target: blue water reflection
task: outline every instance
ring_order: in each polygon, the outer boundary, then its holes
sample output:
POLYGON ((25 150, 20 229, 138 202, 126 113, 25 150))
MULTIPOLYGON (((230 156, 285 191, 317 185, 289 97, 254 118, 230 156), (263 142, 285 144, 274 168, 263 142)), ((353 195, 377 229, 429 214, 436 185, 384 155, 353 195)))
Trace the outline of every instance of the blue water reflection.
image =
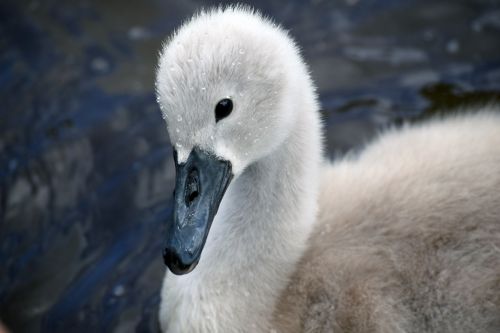
MULTIPOLYGON (((216 3, 209 1, 171 1, 149 0, 138 3, 85 1, 70 2, 4 1, 0 4, 0 251, 0 318, 16 332, 154 332, 158 330, 157 313, 160 286, 164 271, 161 256, 164 222, 170 218, 174 173, 171 147, 154 96, 154 70, 161 41, 177 26, 199 8, 216 3)), ((419 119, 442 109, 467 104, 500 101, 500 5, 498 1, 346 0, 329 1, 314 0, 307 2, 252 1, 254 5, 289 28, 302 48, 319 88, 327 131, 328 152, 331 156, 358 147, 382 127, 408 119, 419 119)))

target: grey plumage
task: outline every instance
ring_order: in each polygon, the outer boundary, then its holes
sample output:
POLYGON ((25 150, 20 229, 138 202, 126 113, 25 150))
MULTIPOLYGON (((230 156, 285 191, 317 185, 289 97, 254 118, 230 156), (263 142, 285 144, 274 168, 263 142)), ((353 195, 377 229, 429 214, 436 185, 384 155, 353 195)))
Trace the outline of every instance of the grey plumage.
POLYGON ((385 133, 357 157, 346 159, 328 167, 322 175, 319 222, 287 290, 281 295, 275 315, 275 325, 285 332, 500 332, 500 113, 494 114, 491 107, 463 111, 471 113, 385 133))

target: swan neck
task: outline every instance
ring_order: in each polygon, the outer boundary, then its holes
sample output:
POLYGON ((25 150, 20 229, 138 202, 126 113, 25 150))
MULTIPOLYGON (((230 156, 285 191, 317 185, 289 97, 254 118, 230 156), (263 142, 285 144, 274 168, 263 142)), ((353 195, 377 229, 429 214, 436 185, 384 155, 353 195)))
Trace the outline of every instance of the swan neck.
POLYGON ((300 94, 289 94, 295 97, 289 101, 289 107, 297 108, 296 119, 288 136, 278 149, 248 167, 229 186, 215 218, 199 263, 194 271, 184 276, 167 275, 164 285, 161 313, 162 326, 175 331, 177 327, 184 331, 244 332, 250 327, 253 332, 269 331, 268 325, 276 301, 286 285, 306 247, 307 240, 316 220, 319 170, 322 159, 321 127, 314 91, 309 82, 300 94))

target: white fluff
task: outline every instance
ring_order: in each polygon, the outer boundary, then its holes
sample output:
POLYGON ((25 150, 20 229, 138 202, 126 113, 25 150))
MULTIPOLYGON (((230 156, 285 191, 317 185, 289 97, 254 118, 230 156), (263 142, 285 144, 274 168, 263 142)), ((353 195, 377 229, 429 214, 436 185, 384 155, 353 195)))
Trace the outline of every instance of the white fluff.
POLYGON ((161 327, 164 332, 264 332, 275 331, 421 332, 425 331, 446 332, 500 330, 500 116, 487 107, 471 114, 390 131, 382 135, 359 155, 332 164, 322 159, 321 125, 316 93, 305 65, 295 44, 284 30, 246 7, 231 7, 201 13, 185 24, 166 42, 160 57, 156 83, 158 97, 172 143, 178 152, 179 162, 185 161, 193 147, 197 146, 231 162, 235 176, 225 195, 211 229, 198 266, 190 274, 178 276, 167 273, 164 282, 160 312, 161 327), (454 237, 464 237, 464 249, 459 240, 452 252, 446 245, 430 248, 422 237, 450 235, 451 230, 459 230, 454 237), (235 107, 230 116, 217 123, 213 115, 216 102, 230 96, 235 107), (427 269, 456 273, 459 284, 442 284, 443 290, 433 290, 430 283, 441 276, 439 271, 427 274, 427 269), (443 315, 453 299, 468 304, 467 309, 456 307, 460 317, 443 315), (438 258, 448 258, 438 267, 426 265, 425 249, 438 258), (430 302, 436 291, 442 296, 442 302, 430 302), (377 257, 381 252, 387 254, 387 262, 377 257), (411 301, 416 297, 424 299, 421 303, 411 301), (471 283, 473 277, 485 283, 471 283), (412 257, 412 247, 419 250, 412 257), (419 303, 429 308, 415 308, 419 303), (346 292, 354 287, 355 294, 346 292))

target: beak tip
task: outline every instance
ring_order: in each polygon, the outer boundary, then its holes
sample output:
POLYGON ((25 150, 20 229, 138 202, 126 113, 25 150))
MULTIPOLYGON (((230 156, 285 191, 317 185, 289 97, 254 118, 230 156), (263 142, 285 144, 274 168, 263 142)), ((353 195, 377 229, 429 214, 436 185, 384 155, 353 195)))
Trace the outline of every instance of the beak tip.
POLYGON ((198 259, 190 260, 185 260, 173 249, 166 247, 163 252, 163 259, 165 264, 173 274, 177 275, 181 275, 186 274, 192 271, 196 266, 198 262, 198 259))

